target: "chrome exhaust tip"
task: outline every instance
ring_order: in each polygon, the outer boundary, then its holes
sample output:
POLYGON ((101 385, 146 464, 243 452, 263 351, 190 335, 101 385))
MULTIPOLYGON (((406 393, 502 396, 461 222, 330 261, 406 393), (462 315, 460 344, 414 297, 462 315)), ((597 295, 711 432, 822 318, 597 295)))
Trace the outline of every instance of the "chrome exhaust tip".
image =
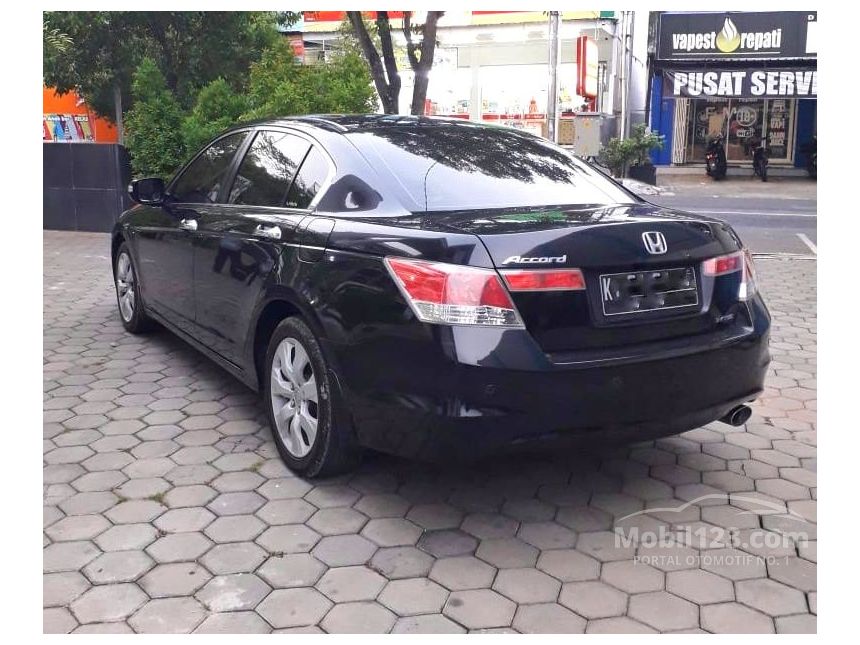
POLYGON ((739 405, 734 408, 728 413, 720 419, 720 421, 729 425, 737 427, 745 424, 751 416, 752 411, 750 407, 746 405, 739 405))

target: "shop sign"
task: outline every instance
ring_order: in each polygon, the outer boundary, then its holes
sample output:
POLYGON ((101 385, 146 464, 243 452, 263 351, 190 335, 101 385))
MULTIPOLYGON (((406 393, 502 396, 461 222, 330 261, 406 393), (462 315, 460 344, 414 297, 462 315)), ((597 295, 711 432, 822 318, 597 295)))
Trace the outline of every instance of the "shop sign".
POLYGON ((702 13, 664 13, 660 15, 658 31, 657 58, 661 60, 751 59, 815 58, 817 53, 817 12, 778 12, 726 13, 722 12, 702 13))
POLYGON ((576 41, 577 63, 577 74, 576 93, 580 96, 588 98, 593 98, 597 96, 598 92, 598 48, 596 42, 592 39, 585 36, 579 36, 576 41))
POLYGON ((721 70, 664 70, 663 95, 666 98, 690 97, 697 98, 817 98, 817 70, 803 69, 774 69, 770 70, 754 69, 725 69, 721 70))

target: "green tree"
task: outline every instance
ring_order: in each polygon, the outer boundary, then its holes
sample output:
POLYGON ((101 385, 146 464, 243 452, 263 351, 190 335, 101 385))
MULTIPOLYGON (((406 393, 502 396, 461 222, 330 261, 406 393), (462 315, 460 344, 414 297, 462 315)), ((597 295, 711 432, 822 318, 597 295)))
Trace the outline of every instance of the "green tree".
POLYGON ((250 118, 266 118, 299 114, 320 113, 357 113, 375 110, 375 98, 366 64, 358 55, 349 52, 333 56, 326 64, 303 66, 295 62, 293 53, 287 42, 282 41, 266 51, 259 62, 252 66, 249 82, 248 95, 251 107, 245 117, 250 118))
POLYGON ((183 112, 173 93, 168 89, 166 80, 155 62, 149 58, 144 58, 134 73, 131 91, 135 103, 128 112, 126 120, 127 135, 126 139, 131 157, 132 167, 136 176, 158 176, 166 178, 173 174, 183 161, 185 151, 182 138, 183 112))
POLYGON ((280 39, 277 29, 277 15, 273 12, 189 11, 180 12, 143 12, 143 26, 155 43, 155 56, 169 86, 183 106, 190 109, 200 88, 220 77, 235 90, 241 89, 246 80, 250 65, 258 60, 264 50, 273 45, 280 39))
POLYGON ((250 65, 259 59, 262 51, 278 40, 277 24, 279 19, 289 22, 296 19, 296 14, 285 12, 209 12, 200 11, 170 12, 109 12, 78 11, 74 12, 45 12, 44 22, 47 30, 56 30, 69 36, 75 44, 63 56, 46 56, 44 62, 44 82, 62 93, 78 89, 96 113, 114 121, 122 133, 122 114, 133 102, 131 87, 133 73, 144 57, 151 58, 161 70, 168 86, 185 109, 190 109, 200 88, 220 77, 236 90, 242 89, 250 65))
POLYGON ((248 98, 245 94, 237 92, 222 78, 218 78, 202 88, 197 95, 194 107, 184 120, 182 127, 182 137, 186 151, 190 153, 198 149, 205 143, 223 130, 237 122, 250 109, 248 98))
POLYGON ((45 58, 53 57, 65 53, 72 44, 72 39, 66 34, 57 29, 49 28, 48 24, 43 22, 43 54, 45 58))

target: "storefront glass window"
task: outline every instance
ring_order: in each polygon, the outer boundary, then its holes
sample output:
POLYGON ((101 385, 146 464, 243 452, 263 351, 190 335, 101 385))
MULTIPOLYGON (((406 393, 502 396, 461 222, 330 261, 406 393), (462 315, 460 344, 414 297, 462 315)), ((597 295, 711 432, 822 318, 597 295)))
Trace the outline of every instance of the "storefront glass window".
POLYGON ((720 133, 724 133, 729 109, 728 100, 692 100, 690 149, 687 161, 704 161, 706 147, 709 140, 720 133))
POLYGON ((732 162, 751 162, 750 142, 754 140, 765 140, 771 161, 790 159, 790 141, 795 101, 791 99, 770 100, 754 99, 697 99, 692 101, 690 121, 688 162, 703 162, 707 142, 719 132, 725 137, 727 161, 732 162))
POLYGON ((726 151, 728 161, 751 161, 749 146, 752 141, 762 141, 762 136, 765 106, 764 100, 748 99, 739 99, 730 101, 731 106, 729 110, 728 131, 726 151))
POLYGON ((788 159, 790 154, 789 145, 789 137, 793 130, 793 124, 795 101, 782 99, 766 101, 768 108, 766 127, 766 144, 771 159, 788 159))

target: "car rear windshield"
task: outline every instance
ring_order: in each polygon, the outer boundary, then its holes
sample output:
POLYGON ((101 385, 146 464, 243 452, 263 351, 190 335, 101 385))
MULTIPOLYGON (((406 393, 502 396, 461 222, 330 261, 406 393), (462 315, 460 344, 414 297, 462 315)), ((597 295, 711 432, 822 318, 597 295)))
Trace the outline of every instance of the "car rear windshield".
POLYGON ((600 173, 575 158, 571 153, 540 138, 509 128, 429 122, 425 124, 393 125, 368 129, 351 135, 354 142, 377 168, 384 168, 419 210, 433 211, 590 204, 600 205, 636 202, 635 198, 600 173))

